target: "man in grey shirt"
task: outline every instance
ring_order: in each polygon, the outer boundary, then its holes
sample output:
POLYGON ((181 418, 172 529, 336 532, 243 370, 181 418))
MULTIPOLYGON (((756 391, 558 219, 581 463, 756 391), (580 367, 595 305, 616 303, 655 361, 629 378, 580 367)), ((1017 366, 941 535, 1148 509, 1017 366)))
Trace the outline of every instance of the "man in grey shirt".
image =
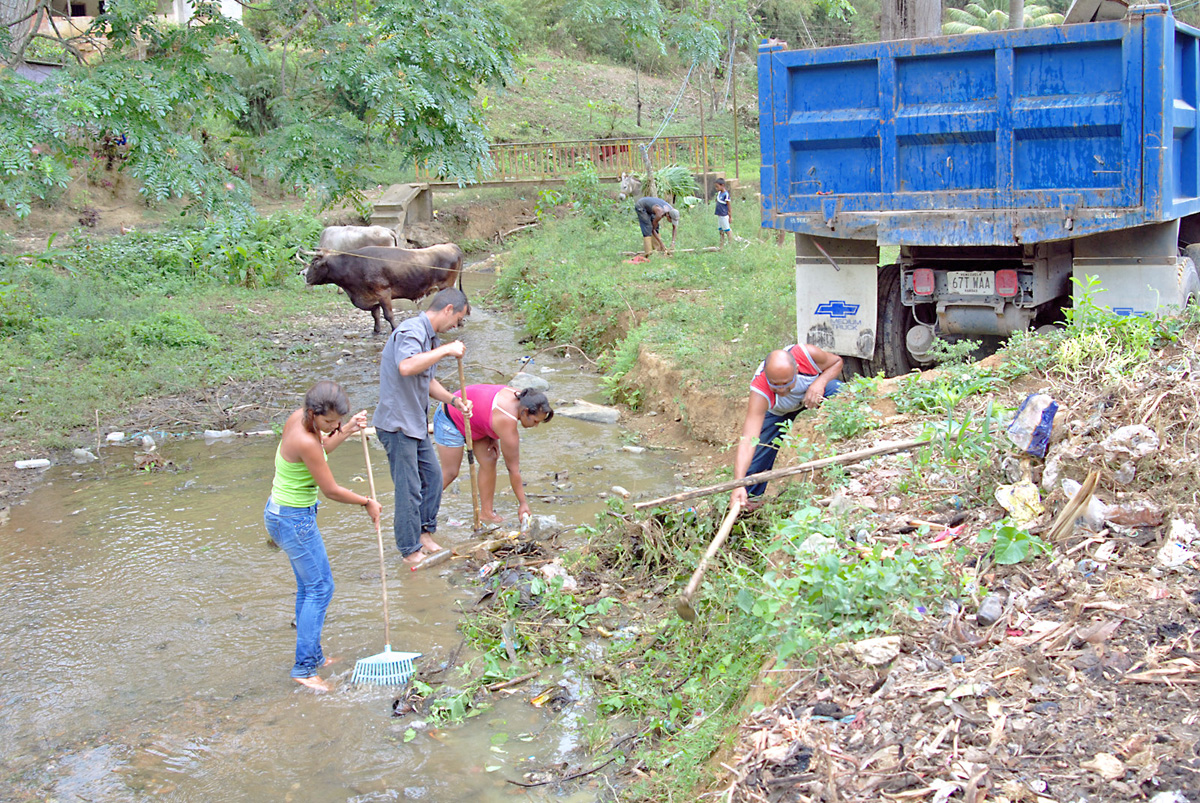
POLYGON ((459 326, 471 310, 466 297, 460 290, 451 288, 438 291, 426 312, 400 322, 389 338, 381 355, 380 398, 372 423, 387 453, 395 491, 394 537, 405 562, 416 565, 427 555, 442 548, 432 538, 437 528, 437 516, 440 506, 442 479, 439 461, 428 432, 429 397, 462 408, 470 403, 453 396, 435 377, 437 363, 447 357, 461 358, 466 350, 461 340, 442 345, 438 335, 459 326))

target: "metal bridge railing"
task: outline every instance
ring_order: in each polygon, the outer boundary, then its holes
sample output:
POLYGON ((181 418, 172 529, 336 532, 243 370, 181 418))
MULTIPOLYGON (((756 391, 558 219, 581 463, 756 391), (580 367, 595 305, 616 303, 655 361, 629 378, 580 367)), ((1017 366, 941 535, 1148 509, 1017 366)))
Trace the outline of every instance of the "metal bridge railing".
MULTIPOLYGON (((587 140, 492 144, 489 149, 492 165, 491 171, 479 171, 474 180, 482 184, 497 184, 520 181, 562 179, 576 171, 579 161, 587 159, 593 162, 600 178, 617 178, 623 173, 642 173, 645 169, 640 147, 651 142, 649 137, 639 137, 587 140)), ((704 173, 713 163, 723 163, 726 158, 726 141, 724 136, 660 136, 649 148, 651 164, 660 167, 669 164, 678 164, 704 173)), ((437 177, 421 163, 416 164, 416 180, 431 183, 456 182, 457 177, 437 177)))

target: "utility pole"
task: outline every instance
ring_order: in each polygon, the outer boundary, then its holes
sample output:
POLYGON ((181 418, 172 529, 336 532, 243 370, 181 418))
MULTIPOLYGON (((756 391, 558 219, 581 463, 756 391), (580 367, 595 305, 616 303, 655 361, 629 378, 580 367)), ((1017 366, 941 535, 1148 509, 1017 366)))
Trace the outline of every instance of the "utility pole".
POLYGON ((735 167, 735 179, 740 179, 740 172, 738 142, 738 115, 737 92, 736 59, 736 52, 734 57, 731 61, 732 83, 731 82, 733 111, 733 143, 735 167))
MULTIPOLYGON (((881 40, 922 38, 940 35, 942 10, 940 0, 886 0, 883 5, 881 16, 881 40)), ((1010 0, 1010 2, 1019 2, 1022 0, 1010 0)))
POLYGON ((1009 29, 1019 29, 1023 28, 1024 7, 1024 0, 1009 0, 1009 29))

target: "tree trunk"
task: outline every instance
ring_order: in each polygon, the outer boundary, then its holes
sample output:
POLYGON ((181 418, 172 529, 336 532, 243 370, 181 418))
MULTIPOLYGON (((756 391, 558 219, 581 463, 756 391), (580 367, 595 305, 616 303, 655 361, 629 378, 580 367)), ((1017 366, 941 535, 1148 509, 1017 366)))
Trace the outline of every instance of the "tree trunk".
POLYGON ((884 0, 881 16, 881 40, 910 39, 936 36, 940 34, 941 18, 942 13, 940 0, 884 0))
POLYGON ((1019 29, 1023 28, 1024 7, 1024 0, 1009 0, 1009 29, 1019 29))
POLYGON ((642 102, 640 94, 640 61, 635 57, 635 88, 636 110, 636 126, 642 128, 642 102))
POLYGON ((5 61, 14 62, 19 59, 32 36, 36 31, 38 0, 0 0, 0 23, 8 28, 11 38, 9 51, 3 54, 5 61))
POLYGON ((657 197, 657 192, 655 179, 652 165, 649 154, 649 149, 645 144, 638 147, 640 147, 647 176, 645 195, 657 197))
POLYGON ((738 124, 737 81, 735 72, 736 68, 736 60, 731 54, 730 67, 730 71, 732 78, 731 88, 732 92, 733 130, 733 145, 735 169, 735 179, 740 179, 740 169, 738 139, 738 124))
POLYGON ((701 74, 699 78, 697 87, 698 97, 699 115, 701 142, 701 172, 703 176, 704 186, 704 198, 707 202, 709 195, 708 180, 707 147, 704 112, 705 98, 703 87, 703 75, 701 74))

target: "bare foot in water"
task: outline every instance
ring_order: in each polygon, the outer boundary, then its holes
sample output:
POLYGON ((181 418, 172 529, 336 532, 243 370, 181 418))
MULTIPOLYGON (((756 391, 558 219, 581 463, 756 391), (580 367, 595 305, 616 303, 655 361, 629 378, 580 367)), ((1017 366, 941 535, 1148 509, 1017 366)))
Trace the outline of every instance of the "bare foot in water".
POLYGON ((480 517, 481 522, 492 523, 496 524, 504 522, 504 517, 492 511, 481 512, 480 517))
POLYGON ((317 676, 312 676, 304 678, 292 678, 298 683, 319 693, 329 692, 334 688, 329 682, 317 676))
POLYGON ((425 554, 431 554, 442 550, 442 547, 435 542, 430 533, 422 533, 420 537, 421 549, 425 554))
POLYGON ((325 659, 322 666, 329 666, 333 664, 342 660, 342 656, 332 656, 325 659))
POLYGON ((414 567, 419 564, 425 559, 426 555, 422 548, 408 555, 402 557, 403 562, 414 567))

